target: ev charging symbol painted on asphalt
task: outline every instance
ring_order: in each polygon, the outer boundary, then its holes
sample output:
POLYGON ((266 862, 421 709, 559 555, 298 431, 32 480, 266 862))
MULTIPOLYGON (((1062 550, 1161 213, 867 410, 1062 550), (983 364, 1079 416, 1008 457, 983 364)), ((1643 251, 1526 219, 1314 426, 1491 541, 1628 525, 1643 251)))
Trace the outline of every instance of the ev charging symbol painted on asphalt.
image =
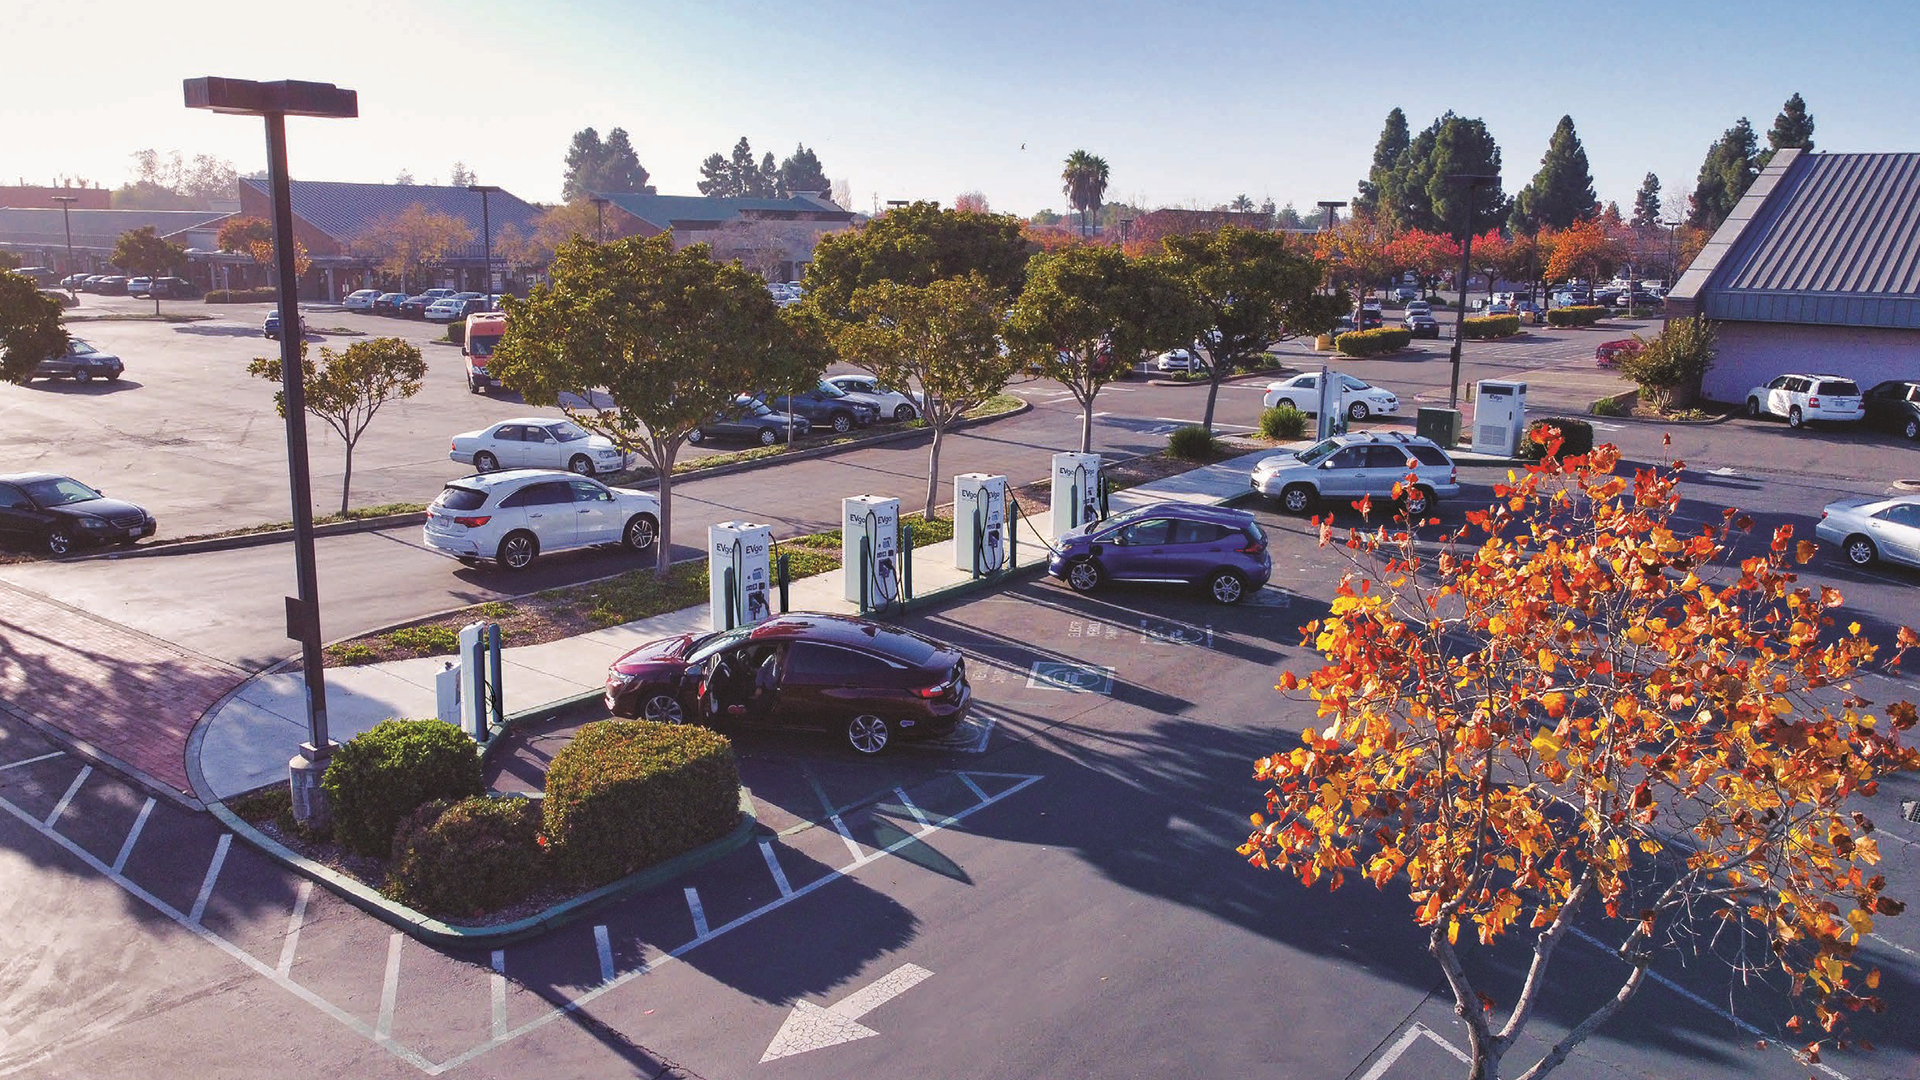
POLYGON ((1034 661, 1027 684, 1028 688, 1056 689, 1074 693, 1089 693, 1110 694, 1115 670, 1111 667, 1054 661, 1034 661))

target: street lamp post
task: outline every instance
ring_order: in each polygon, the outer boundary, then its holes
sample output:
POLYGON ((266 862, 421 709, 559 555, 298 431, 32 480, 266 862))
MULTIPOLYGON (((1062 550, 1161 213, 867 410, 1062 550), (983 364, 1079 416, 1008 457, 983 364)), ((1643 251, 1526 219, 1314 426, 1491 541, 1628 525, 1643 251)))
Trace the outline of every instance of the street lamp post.
POLYGON ((63 225, 65 232, 67 260, 66 268, 67 272, 66 278, 71 298, 77 299, 73 283, 73 277, 75 273, 71 238, 70 217, 70 205, 78 200, 76 196, 52 196, 54 201, 61 203, 63 214, 63 225))
POLYGON ((1677 277, 1677 251, 1676 242, 1677 228, 1684 223, 1680 220, 1659 222, 1662 226, 1666 227, 1669 234, 1669 258, 1665 275, 1666 287, 1670 292, 1677 277))
POLYGON ((1324 211, 1324 227, 1328 232, 1333 228, 1336 210, 1348 204, 1344 201, 1321 200, 1316 204, 1324 211))
POLYGON ((1457 282, 1458 304, 1451 353, 1451 375, 1449 409, 1457 409, 1462 356, 1462 333, 1466 307, 1466 294, 1467 280, 1470 273, 1470 258, 1473 233, 1472 225, 1477 192, 1482 185, 1497 182, 1500 177, 1490 174, 1453 174, 1448 180, 1465 184, 1467 189, 1462 227, 1464 236, 1462 258, 1457 282))
POLYGON ((185 106, 230 114, 260 116, 265 122, 282 329, 280 337, 281 370, 293 523, 297 596, 286 598, 288 637, 301 642, 309 740, 289 763, 293 811, 298 821, 320 829, 330 824, 330 809, 320 782, 335 747, 328 730, 305 414, 306 410, 301 352, 302 327, 297 306, 298 287, 285 127, 286 116, 357 118, 357 93, 328 84, 291 81, 268 82, 208 77, 184 80, 185 106))
POLYGON ((604 220, 603 215, 605 206, 609 203, 610 199, 599 195, 590 195, 589 200, 596 208, 596 243, 604 243, 604 220))
POLYGON ((483 213, 483 242, 485 265, 483 272, 484 289, 490 306, 494 300, 491 253, 491 237, 488 198, 490 194, 502 190, 498 185, 468 185, 468 190, 477 192, 482 195, 483 213))

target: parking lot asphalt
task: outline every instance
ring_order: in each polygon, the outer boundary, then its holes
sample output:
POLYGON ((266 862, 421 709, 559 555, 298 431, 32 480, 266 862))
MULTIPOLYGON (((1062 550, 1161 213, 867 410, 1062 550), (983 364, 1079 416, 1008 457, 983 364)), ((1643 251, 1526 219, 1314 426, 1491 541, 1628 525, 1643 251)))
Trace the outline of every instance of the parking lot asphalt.
MULTIPOLYGON (((531 942, 473 953, 433 949, 410 940, 229 842, 209 819, 158 806, 16 726, 0 724, 0 854, 10 872, 0 916, 25 929, 0 972, 0 998, 18 1004, 0 1068, 52 1078, 104 1075, 289 1076, 651 1076, 670 1066, 697 1077, 1254 1075, 1408 1080, 1452 1073, 1463 1038, 1401 896, 1356 884, 1332 894, 1247 868, 1232 851, 1260 797, 1250 761, 1293 744, 1313 707, 1272 690, 1279 669, 1308 665, 1297 627, 1321 613, 1342 559, 1299 535, 1296 521, 1261 512, 1274 538, 1275 582, 1241 607, 1219 607, 1186 590, 1137 586, 1083 596, 1038 580, 902 620, 967 651, 985 737, 860 760, 808 736, 742 733, 735 742, 761 825, 751 844, 722 860, 531 942)), ((1799 1077, 1810 1070, 1782 1051, 1776 1016, 1760 992, 1728 985, 1723 970, 1667 960, 1629 1008, 1561 1070, 1576 1079, 1622 1076, 1799 1077)), ((1597 947, 1563 951, 1554 985, 1520 1053, 1537 1052, 1622 974, 1597 947)), ((1920 1035, 1894 1011, 1858 1021, 1878 1050, 1826 1054, 1825 1066, 1841 1078, 1910 1077, 1920 1066, 1920 1035)), ((1887 803, 1917 793, 1905 782, 1876 808, 1892 891, 1920 887, 1920 826, 1898 820, 1887 803)), ((1920 983, 1920 932, 1889 918, 1867 947, 1897 1001, 1920 983)), ((1469 962, 1497 996, 1511 993, 1521 968, 1517 949, 1472 949, 1469 962)))

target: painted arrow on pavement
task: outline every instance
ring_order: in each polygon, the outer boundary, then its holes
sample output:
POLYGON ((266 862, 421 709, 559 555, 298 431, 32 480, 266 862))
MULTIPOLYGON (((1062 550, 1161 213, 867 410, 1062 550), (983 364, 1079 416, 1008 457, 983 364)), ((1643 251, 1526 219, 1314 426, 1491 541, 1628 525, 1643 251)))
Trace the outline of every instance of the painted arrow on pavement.
POLYGON ((877 1031, 858 1023, 860 1017, 930 977, 934 973, 909 962, 829 1007, 824 1008, 805 1001, 797 1003, 776 1034, 761 1059, 761 1063, 877 1035, 877 1031))

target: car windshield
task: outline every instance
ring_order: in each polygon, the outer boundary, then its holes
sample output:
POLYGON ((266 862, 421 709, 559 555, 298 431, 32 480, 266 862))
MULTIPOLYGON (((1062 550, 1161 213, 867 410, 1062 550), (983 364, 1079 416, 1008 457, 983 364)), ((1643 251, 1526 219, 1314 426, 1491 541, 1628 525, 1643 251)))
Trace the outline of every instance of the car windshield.
POLYGON ((564 443, 581 440, 589 437, 587 432, 571 422, 563 422, 549 426, 547 429, 557 440, 564 443))
POLYGON ((433 505, 437 508, 455 511, 465 511, 477 509, 486 503, 487 495, 484 491, 458 485, 447 485, 435 500, 433 505))
POLYGON ((1151 508, 1136 508, 1110 517, 1099 523, 1102 527, 1103 535, 1109 531, 1145 517, 1151 508))
POLYGON ((1329 439, 1298 453, 1297 457, 1301 461, 1308 464, 1316 463, 1332 454, 1335 450, 1339 449, 1339 445, 1336 441, 1329 439))
POLYGON ((1341 378, 1343 387, 1348 390, 1363 390, 1370 389, 1370 385, 1356 378, 1350 376, 1342 375, 1341 378))
POLYGON ((480 357, 490 357, 502 334, 482 335, 476 334, 469 338, 467 348, 470 355, 480 357))
POLYGON ((817 389, 822 396, 829 398, 839 398, 848 396, 845 390, 824 381, 819 383, 817 389))
POLYGON ((95 353, 96 351, 91 345, 78 339, 72 339, 70 343, 69 353, 75 355, 86 355, 95 353))
POLYGON ((100 493, 77 481, 63 477, 58 478, 26 482, 21 485, 37 506, 46 508, 93 500, 101 497, 100 493))
POLYGON ((689 663, 700 663, 719 651, 745 640, 751 634, 753 627, 749 626, 710 633, 695 639, 692 643, 686 658, 689 663))
POLYGON ((740 403, 741 416, 774 416, 773 410, 764 402, 757 399, 749 402, 740 403))

